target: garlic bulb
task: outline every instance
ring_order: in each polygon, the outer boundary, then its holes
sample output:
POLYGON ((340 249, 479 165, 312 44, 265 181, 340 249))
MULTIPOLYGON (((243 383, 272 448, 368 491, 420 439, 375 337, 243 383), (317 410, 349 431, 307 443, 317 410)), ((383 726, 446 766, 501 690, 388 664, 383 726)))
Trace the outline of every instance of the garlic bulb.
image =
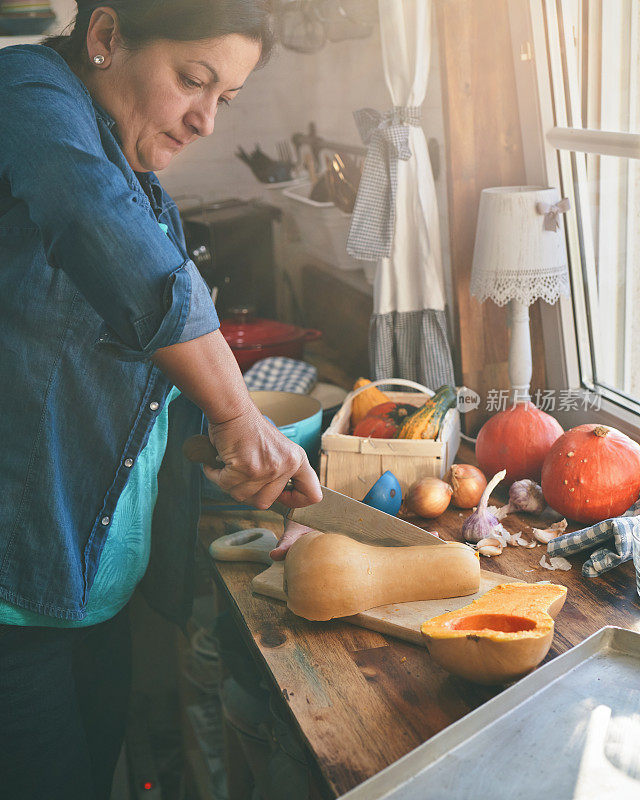
POLYGON ((487 506, 488 500, 491 493, 495 487, 506 475, 506 470, 502 470, 493 477, 485 489, 481 497, 476 510, 465 520, 462 527, 462 531, 464 539, 469 542, 476 543, 484 539, 494 536, 502 530, 502 526, 496 516, 489 512, 487 506))
POLYGON ((541 487, 532 480, 528 479, 523 479, 512 484, 509 490, 509 500, 508 504, 499 509, 496 515, 498 519, 501 519, 509 513, 520 512, 541 513, 546 508, 546 503, 543 496, 541 487))

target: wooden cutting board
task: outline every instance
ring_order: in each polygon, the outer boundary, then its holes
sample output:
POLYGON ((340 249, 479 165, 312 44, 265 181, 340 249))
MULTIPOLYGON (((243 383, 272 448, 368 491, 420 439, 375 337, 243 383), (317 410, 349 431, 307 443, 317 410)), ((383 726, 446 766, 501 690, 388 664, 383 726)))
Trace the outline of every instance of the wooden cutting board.
MULTIPOLYGON (((351 616, 342 618, 350 623, 417 644, 424 644, 420 628, 423 622, 442 613, 455 610, 467 605, 493 587, 506 582, 523 582, 518 579, 481 569, 480 589, 476 594, 455 598, 386 605, 351 616)), ((252 528, 227 535, 213 541, 209 549, 213 559, 229 561, 248 561, 266 564, 268 568, 253 579, 251 585, 253 593, 286 602, 287 597, 283 589, 284 562, 273 562, 268 553, 276 546, 277 538, 273 532, 265 528, 252 528)))

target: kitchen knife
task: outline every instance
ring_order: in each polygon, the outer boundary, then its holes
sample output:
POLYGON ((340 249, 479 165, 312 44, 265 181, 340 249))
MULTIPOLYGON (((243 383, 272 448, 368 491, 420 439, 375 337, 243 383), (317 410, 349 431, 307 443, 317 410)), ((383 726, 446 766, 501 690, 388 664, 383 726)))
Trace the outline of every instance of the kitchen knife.
POLYGON ((328 531, 347 534, 363 542, 381 544, 392 544, 397 543, 407 545, 443 544, 443 540, 435 534, 374 508, 336 491, 322 486, 323 499, 318 503, 301 508, 290 508, 277 501, 271 506, 271 510, 283 515, 285 519, 324 532, 328 531))
MULTIPOLYGON (((332 489, 322 487, 323 499, 319 503, 301 508, 290 508, 277 501, 269 509, 280 514, 287 520, 321 531, 345 533, 363 542, 383 544, 396 544, 413 545, 440 544, 444 543, 437 535, 351 498, 332 489)), ((183 450, 185 456, 192 461, 220 467, 221 463, 208 437, 202 435, 192 437, 184 443, 183 450)))

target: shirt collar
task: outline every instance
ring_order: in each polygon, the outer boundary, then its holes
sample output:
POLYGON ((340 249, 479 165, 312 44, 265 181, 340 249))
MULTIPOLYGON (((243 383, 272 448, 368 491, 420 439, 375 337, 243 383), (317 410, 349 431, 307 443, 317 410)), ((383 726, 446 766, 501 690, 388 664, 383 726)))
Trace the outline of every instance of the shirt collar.
POLYGON ((92 98, 92 102, 96 112, 102 119, 111 131, 114 132, 113 129, 115 127, 116 123, 113 117, 102 107, 92 98))

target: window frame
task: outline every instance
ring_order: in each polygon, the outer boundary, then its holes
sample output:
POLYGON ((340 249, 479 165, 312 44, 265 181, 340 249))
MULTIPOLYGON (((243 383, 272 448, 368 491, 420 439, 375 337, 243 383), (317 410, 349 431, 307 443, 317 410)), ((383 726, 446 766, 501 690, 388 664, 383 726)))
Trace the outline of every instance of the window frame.
MULTIPOLYGON (((519 109, 527 184, 562 187, 575 208, 589 204, 586 170, 587 153, 638 159, 640 155, 640 135, 578 128, 573 127, 566 114, 566 102, 558 110, 558 120, 554 118, 554 95, 566 99, 559 42, 557 47, 547 48, 546 14, 555 20, 556 10, 555 0, 526 0, 508 4, 515 77, 519 109), (577 191, 572 178, 574 170, 578 171, 577 191)), ((541 301, 544 352, 548 387, 556 392, 569 390, 578 397, 594 393, 593 344, 594 330, 589 327, 589 318, 597 326, 598 316, 593 296, 583 279, 582 264, 570 263, 572 297, 562 297, 553 307, 541 301)), ((622 405, 616 393, 598 387, 601 397, 600 409, 581 408, 553 412, 565 429, 588 422, 598 422, 613 426, 640 442, 640 402, 629 398, 628 405, 622 405)), ((591 230, 578 230, 576 215, 565 215, 565 228, 569 249, 579 249, 589 279, 597 287, 595 267, 589 240, 591 230)), ((578 94, 574 87, 572 117, 580 119, 575 100, 578 94)), ((558 25, 549 27, 549 37, 557 35, 558 25)))

